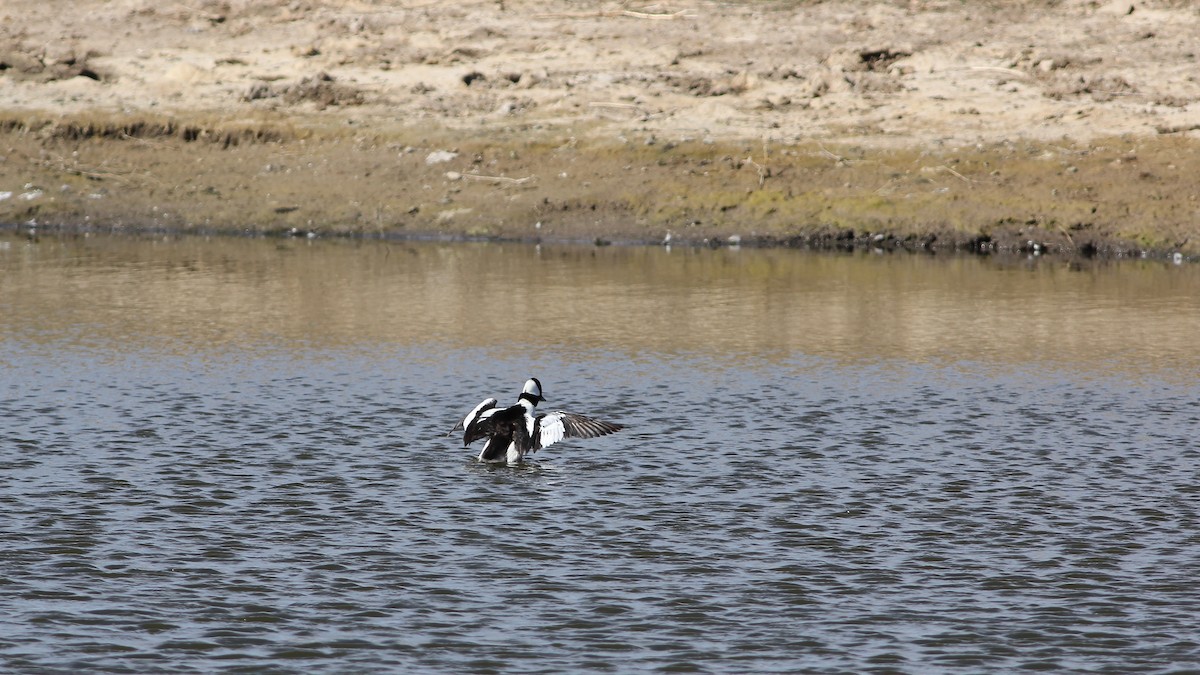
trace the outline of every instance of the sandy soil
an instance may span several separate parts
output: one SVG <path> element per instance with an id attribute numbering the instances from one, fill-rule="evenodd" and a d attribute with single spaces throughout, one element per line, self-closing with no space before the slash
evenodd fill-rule
<path id="1" fill-rule="evenodd" d="M 905 246 L 1040 247 L 1091 252 L 1200 251 L 1200 152 L 1200 9 L 1188 2 L 1122 0 L 1114 2 L 709 2 L 681 0 L 651 4 L 559 1 L 401 2 L 278 0 L 65 2 L 61 0 L 7 0 L 0 9 L 0 221 L 93 226 L 284 229 L 521 237 L 727 240 L 861 243 Z"/>

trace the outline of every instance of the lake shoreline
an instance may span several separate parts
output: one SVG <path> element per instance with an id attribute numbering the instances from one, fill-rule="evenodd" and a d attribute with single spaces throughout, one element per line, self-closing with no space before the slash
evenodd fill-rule
<path id="1" fill-rule="evenodd" d="M 530 236 L 492 236 L 439 232 L 401 232 L 321 231 L 300 229 L 272 230 L 190 228 L 186 229 L 161 226 L 136 227 L 120 226 L 84 226 L 69 224 L 25 224 L 0 222 L 0 235 L 20 235 L 31 241 L 40 241 L 46 238 L 108 237 L 161 238 L 275 239 L 281 242 L 298 241 L 361 242 L 431 244 L 558 246 L 588 248 L 659 248 L 687 250 L 787 250 L 834 255 L 908 255 L 913 256 L 991 258 L 998 261 L 1057 260 L 1080 266 L 1128 260 L 1158 261 L 1177 264 L 1194 263 L 1197 258 L 1169 249 L 1140 249 L 1135 246 L 1083 251 L 1061 246 L 1031 246 L 1016 242 L 1009 244 L 991 242 L 955 243 L 948 241 L 927 245 L 907 240 L 888 239 L 880 242 L 870 236 L 823 235 L 799 236 L 781 239 L 767 237 L 691 239 L 673 238 L 669 241 L 623 238 L 577 238 Z"/>
<path id="2" fill-rule="evenodd" d="M 828 143 L 799 143 L 756 148 L 745 140 L 611 141 L 593 138 L 588 127 L 508 128 L 472 134 L 398 125 L 353 130 L 264 118 L 249 124 L 188 117 L 136 118 L 89 116 L 65 120 L 34 115 L 0 120 L 0 138 L 11 161 L 0 165 L 0 181 L 23 186 L 0 199 L 0 223 L 69 230 L 277 234 L 428 239 L 778 247 L 836 250 L 1050 254 L 1089 258 L 1198 256 L 1200 238 L 1192 238 L 1195 186 L 1187 177 L 1200 174 L 1200 149 L 1186 139 L 1108 139 L 1070 146 L 1031 143 L 930 151 Z"/>
<path id="3" fill-rule="evenodd" d="M 689 244 L 1034 253 L 1095 257 L 1200 255 L 1200 80 L 1194 76 L 1200 13 L 1188 5 L 1163 1 L 982 3 L 876 2 L 721 3 L 675 0 L 668 7 L 608 7 L 563 0 L 370 5 L 333 0 L 316 3 L 207 1 L 196 7 L 116 0 L 82 13 L 35 0 L 10 0 L 0 22 L 0 223 L 128 230 L 292 232 L 510 240 L 676 242 Z"/>

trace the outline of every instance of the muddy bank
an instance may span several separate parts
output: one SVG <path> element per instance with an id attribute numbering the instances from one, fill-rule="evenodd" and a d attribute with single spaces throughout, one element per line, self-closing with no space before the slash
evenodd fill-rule
<path id="1" fill-rule="evenodd" d="M 646 132 L 614 140 L 596 139 L 587 128 L 543 129 L 512 127 L 472 135 L 431 128 L 327 128 L 281 120 L 229 123 L 213 120 L 82 118 L 55 121 L 32 117 L 0 120 L 1 181 L 10 187 L 0 205 L 0 220 L 12 224 L 107 230 L 157 230 L 348 235 L 649 242 L 804 246 L 820 248 L 1058 252 L 1102 256 L 1200 251 L 1195 235 L 1200 157 L 1196 142 L 1178 138 L 1109 138 L 1085 144 L 1008 143 L 937 150 L 885 149 L 839 143 L 760 143 L 691 138 L 664 140 Z"/>
<path id="2" fill-rule="evenodd" d="M 597 241 L 688 241 L 939 250 L 1068 251 L 1088 255 L 1200 252 L 1197 147 L 1200 142 L 1200 80 L 1195 76 L 1200 9 L 1172 0 L 977 2 L 702 2 L 633 3 L 485 1 L 390 3 L 217 0 L 168 7 L 149 0 L 116 0 L 79 13 L 37 0 L 9 0 L 0 11 L 0 223 L 79 228 L 281 232 Z"/>

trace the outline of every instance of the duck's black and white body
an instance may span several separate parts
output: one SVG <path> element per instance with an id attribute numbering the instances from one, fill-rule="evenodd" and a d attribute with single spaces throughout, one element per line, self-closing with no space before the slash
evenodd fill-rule
<path id="1" fill-rule="evenodd" d="M 613 433 L 621 429 L 621 425 L 601 421 L 582 415 L 561 411 L 555 411 L 534 416 L 534 411 L 538 403 L 545 400 L 539 379 L 533 378 L 527 380 L 516 404 L 507 408 L 499 409 L 495 398 L 486 399 L 475 407 L 450 433 L 460 428 L 464 430 L 464 447 L 479 439 L 487 439 L 478 457 L 478 461 L 518 463 L 527 455 L 568 437 L 591 438 Z"/>

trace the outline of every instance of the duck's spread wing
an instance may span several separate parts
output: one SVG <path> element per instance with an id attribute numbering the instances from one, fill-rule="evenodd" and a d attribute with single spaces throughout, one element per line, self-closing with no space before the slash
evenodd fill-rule
<path id="1" fill-rule="evenodd" d="M 459 428 L 464 428 L 464 446 L 468 445 L 475 440 L 485 437 L 488 433 L 484 428 L 484 423 L 495 411 L 497 399 L 489 397 L 476 406 L 451 432 Z"/>
<path id="2" fill-rule="evenodd" d="M 536 417 L 533 436 L 533 449 L 536 450 L 550 445 L 567 437 L 590 438 L 607 435 L 623 429 L 622 425 L 606 422 L 582 415 L 563 411 L 555 411 Z"/>

